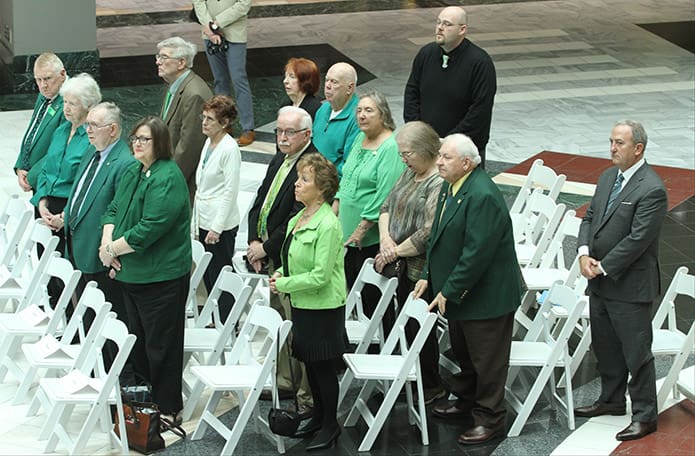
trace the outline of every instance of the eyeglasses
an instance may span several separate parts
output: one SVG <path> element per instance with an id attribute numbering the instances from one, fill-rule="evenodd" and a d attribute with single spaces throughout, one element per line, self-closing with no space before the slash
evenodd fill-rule
<path id="1" fill-rule="evenodd" d="M 175 57 L 169 56 L 162 54 L 157 54 L 154 56 L 156 62 L 160 61 L 164 61 L 172 59 L 177 60 L 182 58 L 179 57 Z"/>
<path id="2" fill-rule="evenodd" d="M 100 129 L 103 128 L 109 127 L 114 124 L 112 123 L 102 125 L 98 125 L 98 124 L 91 122 L 87 122 L 89 123 L 86 123 L 85 129 L 90 130 Z"/>
<path id="3" fill-rule="evenodd" d="M 153 138 L 152 137 L 138 136 L 130 136 L 129 139 L 132 144 L 137 144 L 135 143 L 142 144 L 146 144 L 150 142 Z"/>
<path id="4" fill-rule="evenodd" d="M 400 151 L 399 153 L 401 157 L 406 158 L 411 158 L 414 154 L 414 152 L 412 151 Z"/>
<path id="5" fill-rule="evenodd" d="M 206 116 L 202 114 L 199 115 L 200 120 L 204 123 L 216 122 L 217 121 L 216 119 L 209 116 Z"/>
<path id="6" fill-rule="evenodd" d="M 299 133 L 304 131 L 308 128 L 304 128 L 299 130 L 289 129 L 285 130 L 276 128 L 274 131 L 276 135 L 277 136 L 281 136 L 286 135 L 289 139 L 293 137 Z"/>
<path id="7" fill-rule="evenodd" d="M 443 21 L 439 19 L 438 18 L 435 22 L 435 24 L 437 27 L 441 26 L 445 28 L 447 28 L 455 26 L 462 26 L 466 24 L 455 24 L 445 20 Z"/>

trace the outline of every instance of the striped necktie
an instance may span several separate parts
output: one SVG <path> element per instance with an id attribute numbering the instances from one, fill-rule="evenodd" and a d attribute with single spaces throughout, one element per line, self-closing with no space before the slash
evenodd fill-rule
<path id="1" fill-rule="evenodd" d="M 624 179 L 623 174 L 619 172 L 616 179 L 615 183 L 611 190 L 608 201 L 605 213 L 607 213 L 617 198 L 621 190 Z"/>

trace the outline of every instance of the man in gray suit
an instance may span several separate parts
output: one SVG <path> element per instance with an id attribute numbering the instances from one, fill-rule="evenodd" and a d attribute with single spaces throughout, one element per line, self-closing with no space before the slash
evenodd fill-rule
<path id="1" fill-rule="evenodd" d="M 657 406 L 654 358 L 652 354 L 651 303 L 660 295 L 660 271 L 658 259 L 658 246 L 660 230 L 667 211 L 667 193 L 662 180 L 643 158 L 648 138 L 643 127 L 637 122 L 627 120 L 616 123 L 611 133 L 610 144 L 613 165 L 600 176 L 595 193 L 581 225 L 578 241 L 581 271 L 589 281 L 590 306 L 592 341 L 601 377 L 601 393 L 597 401 L 592 405 L 575 409 L 575 415 L 585 417 L 604 415 L 624 415 L 626 411 L 625 389 L 627 383 L 632 405 L 632 423 L 616 435 L 617 440 L 632 440 L 641 438 L 655 431 L 657 426 Z"/>

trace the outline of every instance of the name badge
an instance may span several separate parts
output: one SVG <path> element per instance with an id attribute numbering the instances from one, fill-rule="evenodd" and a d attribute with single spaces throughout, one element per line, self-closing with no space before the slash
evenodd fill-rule
<path id="1" fill-rule="evenodd" d="M 54 116 L 56 114 L 56 110 L 52 107 L 54 106 L 49 106 L 47 110 L 47 112 L 50 116 Z"/>

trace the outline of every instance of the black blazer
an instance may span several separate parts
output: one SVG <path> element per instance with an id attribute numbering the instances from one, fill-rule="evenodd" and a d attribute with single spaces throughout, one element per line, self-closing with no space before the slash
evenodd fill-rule
<path id="1" fill-rule="evenodd" d="M 276 266 L 280 264 L 280 251 L 286 235 L 288 221 L 304 206 L 296 200 L 294 194 L 294 187 L 297 177 L 296 162 L 294 167 L 290 170 L 277 195 L 268 215 L 267 222 L 268 239 L 264 244 L 264 250 Z M 258 232 L 258 220 L 261 209 L 274 178 L 283 162 L 285 157 L 284 153 L 278 151 L 269 164 L 267 171 L 248 216 L 248 243 L 255 240 L 262 241 Z M 302 154 L 319 152 L 311 142 Z"/>
<path id="2" fill-rule="evenodd" d="M 577 245 L 589 245 L 589 255 L 600 261 L 608 276 L 601 275 L 589 281 L 589 290 L 605 298 L 630 302 L 652 302 L 660 293 L 660 271 L 658 258 L 659 252 L 658 244 L 662 224 L 667 212 L 667 193 L 662 180 L 646 162 L 635 173 L 621 191 L 609 211 L 604 214 L 608 199 L 617 176 L 618 169 L 614 167 L 607 170 L 600 176 L 594 196 L 581 224 Z"/>

